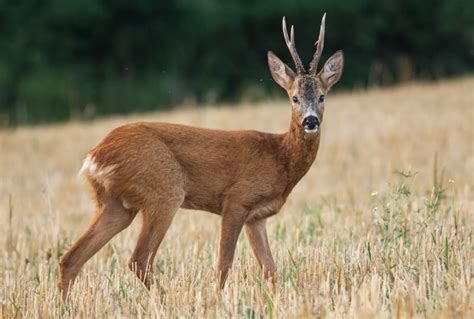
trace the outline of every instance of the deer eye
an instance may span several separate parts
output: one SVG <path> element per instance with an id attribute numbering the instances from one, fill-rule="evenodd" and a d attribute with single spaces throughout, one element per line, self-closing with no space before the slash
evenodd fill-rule
<path id="1" fill-rule="evenodd" d="M 295 96 L 293 96 L 292 99 L 293 103 L 295 103 L 295 104 L 299 102 L 298 98 Z"/>
<path id="2" fill-rule="evenodd" d="M 325 96 L 324 95 L 320 95 L 319 100 L 320 103 L 323 103 L 325 98 Z"/>

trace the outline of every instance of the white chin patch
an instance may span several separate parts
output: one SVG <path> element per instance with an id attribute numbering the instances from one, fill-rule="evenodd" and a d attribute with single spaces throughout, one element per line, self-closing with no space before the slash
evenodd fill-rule
<path id="1" fill-rule="evenodd" d="M 305 132 L 309 134 L 313 134 L 318 132 L 319 128 L 320 127 L 317 127 L 315 128 L 311 130 L 312 129 L 306 129 L 305 127 Z"/>

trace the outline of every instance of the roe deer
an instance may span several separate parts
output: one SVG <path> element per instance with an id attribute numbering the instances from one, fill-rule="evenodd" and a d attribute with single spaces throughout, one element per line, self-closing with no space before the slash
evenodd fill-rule
<path id="1" fill-rule="evenodd" d="M 103 141 L 88 153 L 81 171 L 88 182 L 97 207 L 92 223 L 86 231 L 60 260 L 61 280 L 59 285 L 63 298 L 67 298 L 69 289 L 82 266 L 115 235 L 130 225 L 138 212 L 143 213 L 143 224 L 136 247 L 129 262 L 130 269 L 149 287 L 152 282 L 151 274 L 154 257 L 178 208 L 196 209 L 222 215 L 217 267 L 220 287 L 223 288 L 232 263 L 238 237 L 244 225 L 248 240 L 266 278 L 275 280 L 276 267 L 269 246 L 266 230 L 266 219 L 279 211 L 294 187 L 309 169 L 315 159 L 319 145 L 323 116 L 325 95 L 340 78 L 343 67 L 343 55 L 340 50 L 329 58 L 320 72 L 316 70 L 324 46 L 325 14 L 322 20 L 315 52 L 307 72 L 304 67 L 295 48 L 294 31 L 292 26 L 289 37 L 284 17 L 282 23 L 284 38 L 296 67 L 296 74 L 272 52 L 268 52 L 268 63 L 273 79 L 286 90 L 291 102 L 291 120 L 288 133 L 274 134 L 252 131 L 224 131 L 161 123 L 136 123 L 118 127 L 108 134 Z"/>

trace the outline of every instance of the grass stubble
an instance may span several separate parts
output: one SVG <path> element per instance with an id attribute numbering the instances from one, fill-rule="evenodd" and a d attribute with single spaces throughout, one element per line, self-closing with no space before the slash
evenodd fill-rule
<path id="1" fill-rule="evenodd" d="M 252 318 L 271 317 L 374 318 L 389 317 L 469 318 L 474 316 L 473 277 L 474 174 L 474 77 L 428 84 L 409 84 L 400 87 L 338 94 L 328 97 L 322 140 L 316 163 L 295 189 L 280 214 L 268 221 L 271 248 L 278 265 L 278 283 L 274 286 L 264 280 L 243 234 L 239 240 L 235 261 L 226 288 L 220 292 L 214 273 L 218 239 L 219 217 L 203 212 L 179 211 L 159 251 L 155 267 L 157 284 L 148 292 L 127 268 L 127 261 L 134 247 L 141 221 L 137 220 L 108 244 L 82 269 L 72 292 L 72 303 L 63 305 L 56 288 L 58 278 L 58 259 L 88 225 L 94 209 L 83 182 L 76 174 L 86 153 L 112 128 L 123 123 L 142 120 L 173 122 L 212 128 L 245 129 L 279 132 L 286 130 L 289 120 L 289 107 L 287 101 L 270 101 L 253 105 L 197 109 L 189 107 L 173 112 L 102 119 L 87 123 L 74 123 L 0 131 L 0 318 L 28 317 L 239 317 Z"/>

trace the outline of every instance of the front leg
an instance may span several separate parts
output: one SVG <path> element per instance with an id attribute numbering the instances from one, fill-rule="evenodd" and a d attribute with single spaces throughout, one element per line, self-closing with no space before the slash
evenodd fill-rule
<path id="1" fill-rule="evenodd" d="M 220 240 L 218 259 L 217 270 L 219 278 L 220 288 L 224 288 L 228 273 L 233 261 L 237 240 L 245 222 L 245 210 L 236 207 L 232 207 L 227 204 L 222 213 L 222 218 Z"/>
<path id="2" fill-rule="evenodd" d="M 259 264 L 263 271 L 265 280 L 271 278 L 274 283 L 276 282 L 276 266 L 272 256 L 268 241 L 266 229 L 266 219 L 260 219 L 245 223 L 245 227 L 247 238 L 252 248 L 254 254 Z"/>

